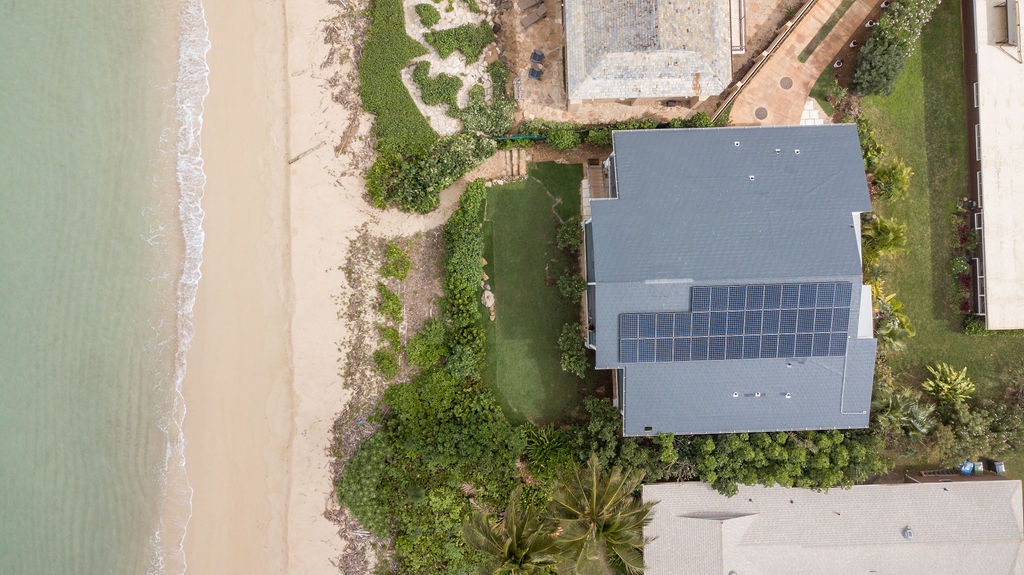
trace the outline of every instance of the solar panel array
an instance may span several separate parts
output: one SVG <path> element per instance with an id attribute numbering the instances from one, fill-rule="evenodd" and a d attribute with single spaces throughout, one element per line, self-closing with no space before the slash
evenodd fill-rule
<path id="1" fill-rule="evenodd" d="M 669 362 L 710 360 L 842 356 L 846 354 L 852 286 L 851 282 L 820 282 L 814 283 L 764 284 L 725 286 L 698 286 L 691 288 L 691 312 L 627 313 L 619 315 L 619 361 L 625 363 Z"/>

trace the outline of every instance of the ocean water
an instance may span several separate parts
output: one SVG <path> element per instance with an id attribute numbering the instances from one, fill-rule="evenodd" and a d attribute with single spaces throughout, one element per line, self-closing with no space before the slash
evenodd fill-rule
<path id="1" fill-rule="evenodd" d="M 186 563 L 180 549 L 191 510 L 180 424 L 185 411 L 180 392 L 202 249 L 202 212 L 199 206 L 204 180 L 199 152 L 202 100 L 206 93 L 206 29 L 200 0 L 0 0 L 0 279 L 0 573 L 14 575 L 183 573 Z"/>

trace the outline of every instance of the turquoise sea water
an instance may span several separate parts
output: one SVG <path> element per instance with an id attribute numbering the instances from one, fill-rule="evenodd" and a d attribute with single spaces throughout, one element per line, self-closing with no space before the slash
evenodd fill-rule
<path id="1" fill-rule="evenodd" d="M 181 573 L 185 568 L 180 546 L 189 515 L 190 490 L 185 479 L 180 420 L 184 413 L 179 389 L 201 254 L 201 210 L 197 207 L 203 181 L 196 140 L 205 90 L 205 28 L 199 0 L 0 0 L 0 277 L 0 573 L 17 575 Z"/>

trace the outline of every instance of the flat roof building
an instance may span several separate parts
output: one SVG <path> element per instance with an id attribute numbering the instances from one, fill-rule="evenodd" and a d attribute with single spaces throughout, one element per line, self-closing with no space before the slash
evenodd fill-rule
<path id="1" fill-rule="evenodd" d="M 969 180 L 973 201 L 971 222 L 981 240 L 978 251 L 972 262 L 975 298 L 972 310 L 984 316 L 987 329 L 1024 329 L 1024 161 L 1024 100 L 1020 91 L 1024 84 L 1024 61 L 1019 44 L 1019 10 L 1017 0 L 968 0 L 963 3 L 964 29 L 964 50 L 967 90 Z"/>
<path id="2" fill-rule="evenodd" d="M 788 430 L 865 428 L 868 424 L 876 347 L 872 334 L 870 289 L 862 284 L 859 213 L 871 210 L 856 128 L 851 125 L 614 131 L 613 152 L 607 163 L 611 198 L 591 200 L 591 218 L 584 223 L 589 345 L 596 350 L 596 368 L 616 370 L 616 396 L 627 436 Z"/>

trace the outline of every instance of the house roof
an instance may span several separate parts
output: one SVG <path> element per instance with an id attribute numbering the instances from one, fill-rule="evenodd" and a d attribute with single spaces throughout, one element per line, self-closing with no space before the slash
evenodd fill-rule
<path id="1" fill-rule="evenodd" d="M 972 156 L 980 152 L 981 168 L 979 197 L 982 210 L 984 276 L 986 324 L 987 329 L 1024 329 L 1024 240 L 1024 165 L 1024 137 L 1024 103 L 1019 88 L 1024 85 L 1024 64 L 1017 60 L 1018 55 L 1016 47 L 996 45 L 1007 38 L 1006 10 L 991 2 L 974 2 L 978 83 L 977 88 L 977 104 L 980 121 L 977 128 L 980 141 L 979 150 L 968 150 Z M 1012 0 L 1006 5 L 1016 7 L 1016 3 Z"/>
<path id="2" fill-rule="evenodd" d="M 824 492 L 782 487 L 740 486 L 738 494 L 728 499 L 703 482 L 644 485 L 643 501 L 657 501 L 644 535 L 653 539 L 644 549 L 647 575 L 686 573 L 690 575 L 751 575 L 845 573 L 898 573 L 902 575 L 973 572 L 983 565 L 985 572 L 1024 574 L 1024 534 L 1021 481 L 999 481 L 921 484 L 867 485 Z M 910 540 L 903 533 L 908 527 L 912 533 Z"/>
<path id="3" fill-rule="evenodd" d="M 567 96 L 569 100 L 682 97 L 715 95 L 725 90 L 732 77 L 730 3 L 717 0 L 617 0 L 611 3 L 592 0 L 564 0 Z"/>
<path id="4" fill-rule="evenodd" d="M 862 286 L 858 216 L 854 213 L 871 210 L 855 126 L 841 126 L 719 128 L 614 132 L 614 175 L 618 199 L 591 201 L 589 281 L 594 282 L 596 367 L 623 368 L 626 380 L 621 398 L 625 435 L 676 434 L 867 427 L 876 343 L 871 337 L 870 303 Z M 831 337 L 843 340 L 838 353 L 799 357 L 686 361 L 634 362 L 620 354 L 620 322 L 625 314 L 670 313 L 679 316 L 694 311 L 690 296 L 695 287 L 763 285 L 762 284 L 847 285 L 849 326 Z"/>

